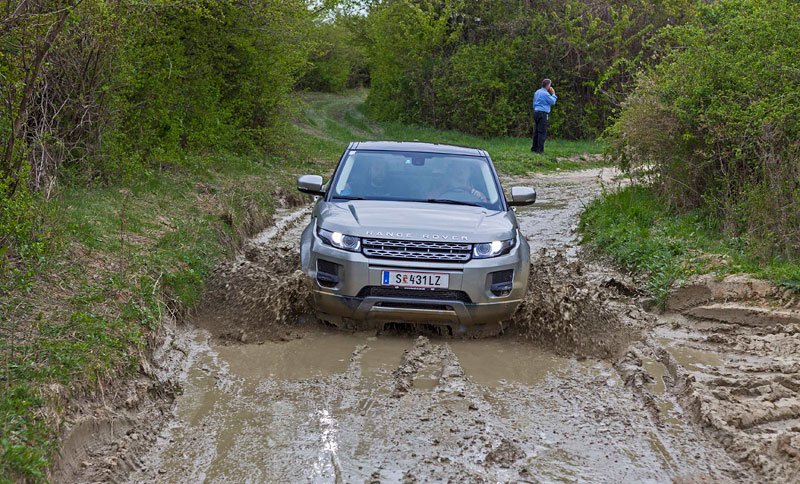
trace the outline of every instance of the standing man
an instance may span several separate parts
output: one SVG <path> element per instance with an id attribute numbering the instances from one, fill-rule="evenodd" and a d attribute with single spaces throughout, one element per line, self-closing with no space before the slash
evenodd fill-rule
<path id="1" fill-rule="evenodd" d="M 544 147 L 549 121 L 549 114 L 551 110 L 551 106 L 556 103 L 557 98 L 550 79 L 544 79 L 541 83 L 541 88 L 535 91 L 533 98 L 534 121 L 535 125 L 533 131 L 533 135 L 531 151 L 539 153 L 544 153 Z"/>

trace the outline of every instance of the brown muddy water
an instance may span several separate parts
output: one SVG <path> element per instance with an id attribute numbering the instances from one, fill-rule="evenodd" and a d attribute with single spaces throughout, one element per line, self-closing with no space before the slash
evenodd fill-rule
<path id="1" fill-rule="evenodd" d="M 629 366 L 555 349 L 509 335 L 487 340 L 454 340 L 372 332 L 346 333 L 304 322 L 277 338 L 251 338 L 253 315 L 232 311 L 198 315 L 194 325 L 179 330 L 174 346 L 186 355 L 180 380 L 183 392 L 176 400 L 173 417 L 147 454 L 138 457 L 131 473 L 121 479 L 130 482 L 427 482 L 431 481 L 480 482 L 703 482 L 748 479 L 748 474 L 694 424 L 668 389 L 675 379 L 655 355 L 628 354 Z M 517 211 L 523 231 L 532 245 L 533 265 L 546 256 L 538 250 L 560 250 L 573 260 L 578 254 L 574 233 L 578 213 L 599 191 L 601 182 L 615 184 L 610 170 L 589 170 L 527 179 L 504 180 L 504 185 L 531 184 L 539 190 L 537 205 Z M 279 245 L 289 266 L 308 212 L 285 213 L 276 228 L 257 237 L 252 243 Z M 270 275 L 259 270 L 259 255 L 246 256 L 233 264 L 225 287 L 237 284 L 237 274 L 256 274 L 255 280 L 273 282 Z M 235 307 L 271 309 L 292 295 L 249 300 Z M 613 313 L 640 314 L 633 306 L 613 305 L 611 299 L 591 300 Z M 683 349 L 682 357 L 697 365 L 715 364 Z"/>
<path id="2" fill-rule="evenodd" d="M 318 330 L 293 341 L 255 345 L 216 346 L 209 334 L 201 331 L 186 333 L 190 361 L 182 395 L 178 400 L 175 421 L 164 430 L 141 470 L 130 476 L 130 481 L 193 482 L 314 482 L 413 481 L 605 481 L 666 482 L 675 476 L 719 476 L 718 452 L 706 450 L 685 427 L 659 428 L 609 364 L 600 361 L 568 359 L 507 338 L 473 341 L 445 341 Z"/>

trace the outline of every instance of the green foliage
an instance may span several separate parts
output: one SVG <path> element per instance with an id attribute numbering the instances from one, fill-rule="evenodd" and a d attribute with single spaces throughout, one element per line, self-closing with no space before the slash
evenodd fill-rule
<path id="1" fill-rule="evenodd" d="M 135 20 L 127 23 L 121 33 L 124 43 L 115 61 L 117 73 L 108 83 L 122 87 L 122 95 L 117 97 L 118 108 L 124 114 L 112 134 L 114 148 L 111 157 L 127 163 L 131 156 L 148 162 L 181 159 L 175 155 L 225 148 L 243 150 L 267 146 L 272 130 L 288 107 L 293 86 L 306 67 L 313 42 L 308 36 L 312 20 L 301 0 L 283 2 L 264 0 L 253 4 L 219 0 L 186 5 L 177 9 L 167 5 L 144 7 L 131 6 L 125 15 Z"/>
<path id="2" fill-rule="evenodd" d="M 724 229 L 731 235 L 744 235 L 757 242 L 764 258 L 775 254 L 798 255 L 800 248 L 800 145 L 797 141 L 800 134 L 800 77 L 800 4 L 787 0 L 764 2 L 752 0 L 725 0 L 701 7 L 697 18 L 688 25 L 666 30 L 662 37 L 676 48 L 664 54 L 663 60 L 640 80 L 637 90 L 628 100 L 610 135 L 614 154 L 624 167 L 654 166 L 658 190 L 671 206 L 684 210 L 702 207 L 721 217 Z"/>
<path id="3" fill-rule="evenodd" d="M 331 21 L 320 22 L 314 29 L 314 38 L 319 39 L 316 49 L 312 53 L 309 60 L 311 65 L 308 71 L 298 83 L 298 89 L 322 92 L 341 92 L 348 88 L 363 87 L 369 83 L 369 79 L 366 56 L 366 44 L 362 36 L 366 19 L 360 15 L 353 16 L 340 16 Z"/>
<path id="4" fill-rule="evenodd" d="M 694 11 L 693 0 L 600 2 L 514 2 L 430 0 L 390 0 L 370 9 L 370 55 L 372 84 L 369 101 L 370 111 L 380 119 L 421 123 L 488 136 L 506 135 L 527 136 L 531 130 L 532 94 L 544 77 L 553 78 L 559 99 L 550 129 L 555 135 L 570 138 L 593 138 L 603 130 L 607 119 L 623 99 L 634 73 L 660 49 L 655 33 L 663 26 L 682 21 Z"/>
<path id="5" fill-rule="evenodd" d="M 673 283 L 682 283 L 693 274 L 712 273 L 720 275 L 744 272 L 765 278 L 788 288 L 800 289 L 800 262 L 776 257 L 764 261 L 756 250 L 743 239 L 722 237 L 718 223 L 712 214 L 700 209 L 681 214 L 675 213 L 649 186 L 633 185 L 608 194 L 591 203 L 581 217 L 579 227 L 583 242 L 599 253 L 607 256 L 622 267 L 643 277 L 650 293 L 660 303 L 664 302 Z"/>
<path id="6" fill-rule="evenodd" d="M 24 185 L 19 186 L 13 196 L 10 195 L 10 178 L 0 176 L 0 295 L 10 286 L 27 285 L 39 263 L 49 252 L 54 241 L 49 239 L 43 219 L 47 211 L 45 204 Z M 27 174 L 26 165 L 23 165 L 22 177 Z"/>
<path id="7" fill-rule="evenodd" d="M 226 149 L 252 152 L 273 146 L 272 135 L 292 105 L 291 94 L 298 79 L 307 70 L 310 53 L 315 45 L 313 15 L 304 0 L 256 0 L 182 0 L 175 2 L 120 2 L 105 0 L 84 0 L 68 11 L 59 7 L 57 2 L 36 2 L 37 11 L 3 9 L 0 25 L 0 80 L 9 88 L 0 118 L 0 132 L 4 141 L 15 131 L 17 159 L 28 158 L 31 169 L 28 180 L 32 188 L 41 189 L 65 169 L 74 179 L 107 181 L 137 177 L 145 170 L 161 167 L 163 163 L 180 164 L 187 154 Z M 39 71 L 31 67 L 31 58 L 48 46 L 46 60 Z M 4 175 L 19 179 L 17 166 L 5 160 L 0 168 Z M 22 119 L 21 129 L 11 130 L 16 118 Z M 53 43 L 44 39 L 47 32 L 55 33 Z M 61 12 L 70 13 L 66 21 L 60 24 Z"/>
<path id="8" fill-rule="evenodd" d="M 0 281 L 8 282 L 7 271 L 23 274 L 45 252 L 44 227 L 40 219 L 46 204 L 37 202 L 39 196 L 52 197 L 60 180 L 88 184 L 128 183 L 168 168 L 185 167 L 198 154 L 228 150 L 246 154 L 276 148 L 293 105 L 292 93 L 297 80 L 308 68 L 309 56 L 315 44 L 313 16 L 305 1 L 181 0 L 177 2 L 120 2 L 105 0 L 84 0 L 67 9 L 63 2 L 25 2 L 17 9 L 0 9 L 0 82 L 5 102 L 0 105 L 0 238 Z M 46 51 L 46 58 L 38 70 L 30 66 L 38 53 Z M 9 156 L 5 144 L 12 142 Z"/>
<path id="9" fill-rule="evenodd" d="M 445 115 L 438 108 L 432 81 L 444 71 L 446 53 L 450 52 L 457 42 L 461 31 L 460 25 L 452 23 L 452 19 L 457 17 L 464 4 L 463 0 L 427 0 L 416 2 L 408 0 L 385 1 L 371 9 L 369 14 L 370 58 L 372 85 L 368 101 L 369 109 L 378 119 L 405 122 L 429 122 L 436 126 L 437 115 Z"/>

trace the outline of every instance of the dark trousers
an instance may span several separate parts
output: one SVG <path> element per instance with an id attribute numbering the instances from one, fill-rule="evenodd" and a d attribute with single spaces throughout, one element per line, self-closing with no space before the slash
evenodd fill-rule
<path id="1" fill-rule="evenodd" d="M 547 136 L 547 132 L 549 120 L 549 113 L 538 111 L 534 111 L 534 124 L 532 142 L 532 146 L 531 150 L 534 152 L 543 153 L 545 141 Z"/>

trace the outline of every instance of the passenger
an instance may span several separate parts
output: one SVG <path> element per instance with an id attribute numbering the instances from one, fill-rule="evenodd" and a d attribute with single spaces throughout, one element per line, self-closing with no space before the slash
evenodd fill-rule
<path id="1" fill-rule="evenodd" d="M 359 197 L 370 196 L 368 197 L 382 196 L 387 194 L 387 169 L 385 160 L 373 160 L 369 161 L 365 160 L 363 162 L 368 164 L 367 172 L 365 177 L 358 180 L 350 180 L 339 194 L 343 196 L 355 196 Z"/>

